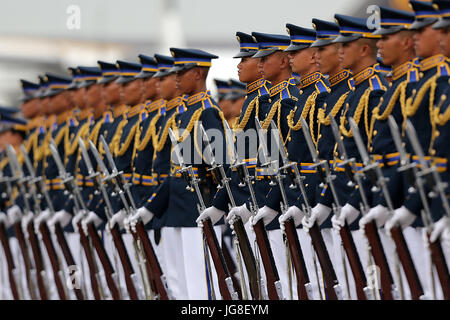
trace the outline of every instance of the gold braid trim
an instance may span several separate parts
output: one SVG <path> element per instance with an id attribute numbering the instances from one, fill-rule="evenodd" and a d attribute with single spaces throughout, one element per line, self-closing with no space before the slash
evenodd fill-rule
<path id="1" fill-rule="evenodd" d="M 350 92 L 347 92 L 341 96 L 331 110 L 329 114 L 325 118 L 325 109 L 321 108 L 318 111 L 318 122 L 323 125 L 328 126 L 332 123 L 330 117 L 335 117 L 341 109 L 349 93 Z"/>
<path id="2" fill-rule="evenodd" d="M 354 119 L 357 125 L 358 125 L 361 119 L 363 112 L 365 113 L 366 129 L 366 134 L 368 131 L 368 118 L 367 111 L 369 102 L 369 98 L 371 91 L 372 91 L 370 87 L 365 90 L 365 91 L 361 97 L 357 107 L 353 116 Z M 346 129 L 345 125 L 347 121 L 345 116 L 348 110 L 348 107 L 344 112 L 340 119 L 340 128 L 341 132 L 344 136 L 349 138 L 354 136 L 351 130 L 352 129 Z"/>
<path id="3" fill-rule="evenodd" d="M 200 108 L 194 112 L 186 128 L 183 132 L 181 136 L 178 138 L 178 142 L 181 143 L 189 136 L 191 132 L 194 127 L 194 125 L 200 118 L 204 109 L 205 108 Z"/>
<path id="4" fill-rule="evenodd" d="M 247 123 L 254 108 L 256 107 L 256 112 L 260 111 L 259 110 L 259 97 L 257 96 L 250 102 L 242 118 L 241 122 L 239 122 L 239 118 L 238 117 L 233 125 L 233 129 L 236 131 L 239 131 L 244 129 Z M 257 112 L 256 115 L 257 117 Z"/>
<path id="5" fill-rule="evenodd" d="M 116 144 L 117 146 L 120 141 L 120 139 L 122 134 L 123 128 L 128 122 L 128 121 L 125 116 L 121 121 L 117 127 L 112 139 L 109 145 L 110 150 L 115 154 Z M 104 153 L 103 147 L 102 149 L 103 153 Z"/>
<path id="6" fill-rule="evenodd" d="M 123 130 L 123 126 L 115 133 L 120 133 L 120 134 L 114 148 L 114 155 L 117 157 L 124 155 L 128 149 L 131 143 L 135 137 L 135 133 L 138 126 L 139 126 L 139 122 L 138 122 L 132 126 L 129 133 L 124 142 L 123 141 L 120 147 L 120 141 L 122 134 Z"/>
<path id="7" fill-rule="evenodd" d="M 58 146 L 64 137 L 68 134 L 69 128 L 68 126 L 63 126 L 65 127 L 61 128 L 54 139 L 56 146 Z M 48 136 L 46 136 L 46 137 L 43 144 L 43 154 L 44 156 L 48 156 L 51 154 L 50 149 L 48 146 L 50 143 L 51 138 L 52 136 L 52 132 L 48 132 L 51 134 Z"/>
<path id="8" fill-rule="evenodd" d="M 64 140 L 65 148 L 65 152 L 66 156 L 70 156 L 74 154 L 78 147 L 79 136 L 80 138 L 81 136 L 83 140 L 85 139 L 87 134 L 89 130 L 89 122 L 86 122 L 86 123 L 82 125 L 80 129 L 78 130 L 77 134 L 73 140 L 72 145 L 70 142 L 69 136 L 69 132 L 65 135 Z"/>
<path id="9" fill-rule="evenodd" d="M 441 109 L 442 104 L 446 98 L 446 96 L 442 96 L 441 99 L 442 102 L 435 108 L 434 109 L 432 114 L 432 118 L 435 123 L 440 126 L 444 126 L 450 119 L 450 109 L 448 106 L 446 109 L 443 113 L 439 113 Z"/>
<path id="10" fill-rule="evenodd" d="M 390 99 L 388 104 L 382 114 L 379 114 L 380 110 L 380 106 L 383 102 L 383 98 L 380 99 L 379 105 L 375 107 L 372 111 L 372 116 L 370 122 L 368 137 L 368 146 L 370 146 L 372 142 L 373 138 L 374 125 L 377 120 L 386 120 L 392 112 L 397 101 L 399 99 L 402 114 L 404 119 L 406 119 L 405 111 L 406 105 L 406 88 L 408 84 L 408 80 L 404 80 L 406 81 L 401 82 L 396 89 Z"/>
<path id="11" fill-rule="evenodd" d="M 406 102 L 406 104 L 405 113 L 407 117 L 411 117 L 414 116 L 424 97 L 424 96 L 428 90 L 432 87 L 432 86 L 434 82 L 434 89 L 436 85 L 437 74 L 425 82 L 421 88 L 419 90 L 415 99 L 414 100 L 414 96 L 409 97 Z M 433 100 L 434 98 L 434 90 L 433 92 Z M 430 99 L 431 97 L 431 91 L 430 93 Z"/>
<path id="12" fill-rule="evenodd" d="M 174 113 L 168 120 L 163 130 L 160 139 L 159 137 L 155 135 L 154 140 L 154 147 L 156 152 L 160 152 L 163 149 L 167 139 L 168 135 L 168 130 L 175 125 L 175 120 L 177 113 Z"/>
<path id="13" fill-rule="evenodd" d="M 38 145 L 38 139 L 39 129 L 36 129 L 34 133 L 33 131 L 33 134 L 29 135 L 27 140 L 26 143 L 25 147 L 27 151 L 28 154 L 32 148 L 33 149 L 36 150 Z"/>
<path id="14" fill-rule="evenodd" d="M 140 138 L 142 131 L 139 125 L 136 130 L 135 147 L 136 151 L 143 151 L 152 137 L 154 141 L 154 137 L 156 133 L 156 123 L 160 117 L 161 116 L 159 112 L 152 118 L 152 119 L 146 132 L 144 137 L 141 141 Z"/>
<path id="15" fill-rule="evenodd" d="M 318 95 L 318 91 L 314 91 L 308 98 L 306 101 L 302 111 L 301 116 L 295 125 L 294 124 L 294 117 L 296 110 L 296 108 L 290 112 L 290 113 L 287 118 L 289 128 L 295 131 L 300 130 L 302 126 L 300 118 L 303 117 L 306 121 L 308 114 L 313 118 L 312 115 L 314 114 L 316 99 Z M 312 122 L 313 124 L 313 119 L 310 119 L 310 126 Z"/>
<path id="16" fill-rule="evenodd" d="M 94 127 L 88 138 L 97 146 L 99 133 L 102 125 L 103 125 L 104 121 L 104 117 L 102 120 L 98 121 L 98 122 Z"/>
<path id="17" fill-rule="evenodd" d="M 261 122 L 262 129 L 267 130 L 275 114 L 281 107 L 281 99 L 279 99 L 273 104 L 266 118 L 263 120 Z M 278 116 L 279 118 L 279 115 Z"/>

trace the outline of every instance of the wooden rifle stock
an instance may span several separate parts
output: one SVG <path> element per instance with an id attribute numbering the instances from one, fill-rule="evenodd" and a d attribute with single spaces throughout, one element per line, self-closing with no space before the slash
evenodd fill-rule
<path id="1" fill-rule="evenodd" d="M 59 222 L 58 222 L 54 224 L 56 238 L 59 244 L 66 262 L 67 266 L 75 266 L 76 264 L 69 247 L 65 236 L 62 228 Z M 73 289 L 76 296 L 77 300 L 84 300 L 84 296 L 82 291 L 80 288 L 76 288 L 74 287 Z"/>
<path id="2" fill-rule="evenodd" d="M 0 240 L 3 246 L 4 250 L 8 268 L 8 275 L 9 279 L 10 287 L 14 300 L 20 300 L 20 297 L 14 274 L 15 265 L 14 262 L 11 249 L 8 240 L 4 224 L 0 222 Z"/>
<path id="3" fill-rule="evenodd" d="M 382 295 L 382 299 L 393 300 L 394 298 L 392 294 L 393 284 L 393 280 L 385 254 L 383 249 L 376 225 L 374 221 L 373 221 L 366 224 L 364 229 L 370 246 L 371 253 L 373 257 L 376 264 L 380 270 L 381 286 Z"/>
<path id="4" fill-rule="evenodd" d="M 391 230 L 391 235 L 396 247 L 397 252 L 405 274 L 410 289 L 412 300 L 419 300 L 424 293 L 422 286 L 415 267 L 409 250 L 400 226 L 394 226 Z"/>
<path id="5" fill-rule="evenodd" d="M 60 273 L 61 272 L 56 251 L 54 247 L 48 227 L 45 222 L 41 222 L 38 227 L 40 232 L 42 236 L 43 242 L 48 254 L 52 269 L 55 283 L 60 300 L 67 300 L 66 294 L 65 292 L 64 285 L 61 280 Z"/>
<path id="6" fill-rule="evenodd" d="M 114 270 L 109 258 L 98 234 L 93 224 L 91 223 L 87 224 L 88 230 L 88 234 L 92 241 L 94 247 L 100 260 L 104 270 L 107 284 L 112 296 L 113 300 L 119 300 L 121 299 L 119 290 L 113 278 Z"/>
<path id="7" fill-rule="evenodd" d="M 38 288 L 41 300 L 48 300 L 46 288 L 42 273 L 45 272 L 42 256 L 41 250 L 39 244 L 36 234 L 34 232 L 34 225 L 33 221 L 30 221 L 27 226 L 27 230 L 29 237 L 29 241 L 31 245 L 31 248 L 36 268 L 37 276 L 37 280 Z"/>
<path id="8" fill-rule="evenodd" d="M 236 236 L 239 242 L 239 248 L 242 254 L 242 256 L 247 272 L 249 284 L 249 288 L 253 299 L 261 299 L 260 294 L 257 275 L 258 275 L 256 263 L 254 255 L 243 223 L 241 218 L 237 217 L 233 225 Z"/>
<path id="9" fill-rule="evenodd" d="M 134 271 L 130 260 L 124 243 L 122 238 L 120 234 L 119 228 L 116 223 L 112 229 L 111 227 L 111 233 L 114 243 L 119 255 L 122 265 L 124 272 L 125 280 L 130 299 L 131 300 L 138 300 L 137 292 L 135 286 L 131 277 L 134 273 Z"/>
<path id="10" fill-rule="evenodd" d="M 268 295 L 270 300 L 278 300 L 280 299 L 277 292 L 275 284 L 279 280 L 279 276 L 277 271 L 269 240 L 263 223 L 260 219 L 253 227 L 255 233 L 258 246 L 261 256 L 263 263 L 267 281 L 267 287 Z"/>
<path id="11" fill-rule="evenodd" d="M 17 238 L 22 255 L 25 266 L 25 273 L 27 284 L 28 289 L 32 300 L 36 300 L 37 299 L 37 295 L 34 289 L 34 285 L 31 276 L 30 272 L 32 268 L 31 261 L 28 250 L 28 247 L 20 222 L 16 222 L 13 226 L 14 231 Z"/>
<path id="12" fill-rule="evenodd" d="M 355 282 L 356 292 L 358 300 L 366 300 L 367 298 L 364 289 L 367 283 L 366 277 L 357 251 L 351 232 L 347 223 L 340 229 L 340 235 L 344 249 L 346 253 Z"/>
<path id="13" fill-rule="evenodd" d="M 312 244 L 319 260 L 321 266 L 327 292 L 327 296 L 328 300 L 336 300 L 338 299 L 335 291 L 334 286 L 338 284 L 337 278 L 326 247 L 321 233 L 316 222 L 314 225 L 308 231 L 311 237 Z"/>
<path id="14" fill-rule="evenodd" d="M 222 245 L 221 247 L 223 256 L 227 266 L 230 272 L 233 285 L 236 290 L 238 294 L 238 299 L 242 301 L 242 289 L 240 285 L 239 281 L 236 276 L 237 270 L 237 268 L 234 262 L 228 247 L 224 241 L 223 237 L 222 240 Z"/>
<path id="15" fill-rule="evenodd" d="M 231 300 L 232 298 L 231 294 L 226 283 L 226 279 L 230 277 L 229 271 L 227 267 L 213 227 L 210 219 L 204 219 L 203 222 L 203 232 L 205 233 L 206 239 L 213 261 L 217 273 L 218 279 L 219 289 L 223 300 Z M 212 272 L 212 270 L 209 271 Z"/>
<path id="16" fill-rule="evenodd" d="M 434 242 L 429 241 L 429 249 L 430 247 L 432 261 L 435 266 L 442 289 L 445 300 L 450 300 L 450 280 L 449 271 L 442 248 L 439 238 Z M 429 234 L 428 237 L 429 240 Z"/>
<path id="17" fill-rule="evenodd" d="M 292 260 L 294 265 L 294 269 L 296 274 L 297 284 L 297 288 L 298 296 L 299 300 L 309 300 L 309 299 L 305 285 L 309 284 L 310 282 L 301 248 L 299 241 L 297 232 L 294 223 L 292 219 L 288 219 L 284 224 L 285 228 L 285 232 L 287 239 Z"/>
<path id="18" fill-rule="evenodd" d="M 159 294 L 161 300 L 168 300 L 168 294 L 165 286 L 162 280 L 163 273 L 155 252 L 153 247 L 151 243 L 142 221 L 138 221 L 136 225 L 136 234 L 133 233 L 133 236 L 137 236 L 141 242 L 143 246 L 144 251 L 146 258 L 146 263 L 149 267 L 150 271 L 149 275 L 151 280 L 152 290 Z"/>
<path id="19" fill-rule="evenodd" d="M 98 281 L 97 276 L 98 270 L 96 269 L 96 265 L 94 261 L 94 257 L 90 247 L 89 240 L 84 232 L 82 228 L 81 222 L 78 222 L 77 227 L 78 225 L 78 230 L 80 237 L 80 242 L 82 246 L 85 253 L 86 258 L 88 265 L 90 277 L 91 286 L 93 294 L 95 300 L 101 300 L 102 298 L 100 290 L 100 284 Z"/>

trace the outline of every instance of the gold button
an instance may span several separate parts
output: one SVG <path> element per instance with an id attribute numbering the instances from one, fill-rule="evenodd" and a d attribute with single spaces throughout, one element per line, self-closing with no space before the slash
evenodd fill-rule
<path id="1" fill-rule="evenodd" d="M 431 151 L 430 149 L 430 153 L 433 157 L 435 155 L 436 151 L 437 150 L 433 149 Z"/>
<path id="2" fill-rule="evenodd" d="M 318 138 L 320 139 L 322 137 L 322 133 L 321 135 L 320 133 Z"/>
<path id="3" fill-rule="evenodd" d="M 420 78 L 422 78 L 424 74 L 422 73 L 424 72 L 420 72 L 419 75 Z"/>
<path id="4" fill-rule="evenodd" d="M 369 150 L 369 152 L 372 152 L 373 151 L 373 147 L 370 147 Z"/>
<path id="5" fill-rule="evenodd" d="M 303 90 L 301 90 L 299 92 L 301 96 L 303 94 Z"/>
<path id="6" fill-rule="evenodd" d="M 247 99 L 247 97 L 249 96 L 245 95 L 245 99 Z"/>
<path id="7" fill-rule="evenodd" d="M 377 135 L 377 130 L 374 130 L 373 134 L 374 136 Z"/>
<path id="8" fill-rule="evenodd" d="M 435 137 L 437 137 L 441 134 L 440 133 L 437 129 L 435 132 Z"/>
<path id="9" fill-rule="evenodd" d="M 325 102 L 323 105 L 324 109 L 325 108 L 327 107 L 327 103 Z"/>
<path id="10" fill-rule="evenodd" d="M 389 87 L 392 87 L 392 83 L 389 83 Z"/>
<path id="11" fill-rule="evenodd" d="M 288 137 L 288 141 L 291 141 L 293 139 L 290 137 Z"/>

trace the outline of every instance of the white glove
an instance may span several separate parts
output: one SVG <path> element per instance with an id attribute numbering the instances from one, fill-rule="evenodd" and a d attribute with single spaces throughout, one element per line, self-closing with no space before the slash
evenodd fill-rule
<path id="1" fill-rule="evenodd" d="M 135 231 L 135 227 L 137 222 L 139 219 L 142 220 L 143 224 L 145 225 L 151 221 L 153 219 L 154 215 L 154 214 L 145 207 L 140 207 L 136 212 L 130 219 L 130 225 L 133 230 L 134 231 Z"/>
<path id="2" fill-rule="evenodd" d="M 29 211 L 29 212 L 24 215 L 23 216 L 21 222 L 21 226 L 23 231 L 25 235 L 28 235 L 28 232 L 27 228 L 29 224 L 32 220 L 34 215 L 33 214 L 33 213 Z"/>
<path id="3" fill-rule="evenodd" d="M 34 224 L 35 232 L 38 233 L 40 224 L 42 223 L 46 223 L 50 218 L 51 217 L 51 213 L 49 209 L 48 208 L 40 212 L 40 214 L 35 217 L 34 220 Z"/>
<path id="4" fill-rule="evenodd" d="M 447 227 L 443 232 L 442 236 L 441 234 L 442 244 L 446 249 L 443 250 L 448 251 L 450 251 L 450 227 Z"/>
<path id="5" fill-rule="evenodd" d="M 7 216 L 4 212 L 0 212 L 0 223 L 3 223 L 5 229 L 8 229 L 10 225 L 11 225 Z"/>
<path id="6" fill-rule="evenodd" d="M 208 217 L 211 221 L 212 225 L 215 225 L 226 213 L 223 211 L 218 209 L 213 206 L 210 206 L 204 210 L 196 220 L 198 227 L 203 227 L 203 220 L 207 219 Z"/>
<path id="7" fill-rule="evenodd" d="M 126 230 L 129 234 L 131 230 L 131 228 L 130 230 L 131 224 L 130 225 L 132 217 L 133 216 L 128 216 L 126 217 L 125 217 L 123 221 L 125 231 Z"/>
<path id="8" fill-rule="evenodd" d="M 97 215 L 94 212 L 90 211 L 87 215 L 81 222 L 83 230 L 87 235 L 88 231 L 88 224 L 93 223 L 95 227 L 97 227 L 102 223 L 102 219 Z"/>
<path id="9" fill-rule="evenodd" d="M 439 239 L 440 237 L 443 233 L 445 229 L 449 228 L 449 218 L 446 216 L 444 216 L 434 224 L 433 229 L 430 236 L 430 242 L 432 242 L 432 243 Z"/>
<path id="10" fill-rule="evenodd" d="M 303 211 L 300 210 L 297 206 L 293 205 L 294 206 L 289 207 L 287 211 L 279 217 L 278 222 L 279 220 L 281 230 L 284 232 L 285 230 L 285 223 L 288 219 L 292 218 L 293 222 L 296 227 L 301 224 L 302 219 L 305 215 Z"/>
<path id="11" fill-rule="evenodd" d="M 85 214 L 85 212 L 84 210 L 80 210 L 72 219 L 72 225 L 75 232 L 78 232 L 78 224 L 83 218 Z"/>
<path id="12" fill-rule="evenodd" d="M 238 215 L 240 217 L 244 225 L 249 219 L 252 215 L 252 213 L 247 209 L 246 204 L 236 207 L 232 208 L 228 214 L 226 218 L 226 221 L 231 225 L 232 225 L 234 220 Z"/>
<path id="13" fill-rule="evenodd" d="M 66 227 L 70 222 L 72 218 L 72 215 L 64 210 L 57 211 L 47 222 L 49 228 L 53 233 L 56 222 L 60 224 L 62 228 Z"/>
<path id="14" fill-rule="evenodd" d="M 387 208 L 386 207 L 381 205 L 374 206 L 376 207 L 370 209 L 369 212 L 360 219 L 359 224 L 360 228 L 363 229 L 367 223 L 369 223 L 374 220 L 376 223 L 377 227 L 382 227 L 386 222 L 389 216 L 389 212 Z"/>
<path id="15" fill-rule="evenodd" d="M 359 210 L 358 210 L 348 203 L 344 205 L 344 206 L 341 210 L 339 218 L 335 214 L 332 218 L 332 224 L 334 229 L 338 231 L 345 225 L 345 221 L 349 225 L 356 220 L 360 213 Z"/>
<path id="16" fill-rule="evenodd" d="M 15 205 L 13 205 L 13 206 L 7 209 L 7 215 L 10 222 L 10 224 L 14 224 L 22 218 L 22 212 L 19 206 Z"/>
<path id="17" fill-rule="evenodd" d="M 108 231 L 115 226 L 116 222 L 118 225 L 120 230 L 121 229 L 124 227 L 124 220 L 127 216 L 127 213 L 124 211 L 126 210 L 121 209 L 111 217 L 106 226 L 106 228 Z"/>
<path id="18" fill-rule="evenodd" d="M 258 221 L 262 219 L 265 226 L 269 224 L 276 216 L 278 212 L 266 206 L 264 206 L 258 210 L 258 212 L 255 216 L 251 216 L 249 220 L 250 220 L 250 226 L 253 230 L 253 225 L 255 225 Z"/>
<path id="19" fill-rule="evenodd" d="M 319 226 L 326 220 L 329 215 L 331 211 L 331 208 L 319 203 L 313 208 L 312 209 L 311 215 L 310 217 L 304 216 L 301 223 L 305 229 L 310 229 L 314 224 L 317 220 L 317 225 Z"/>
<path id="20" fill-rule="evenodd" d="M 385 224 L 385 229 L 389 236 L 390 236 L 390 231 L 394 226 L 399 225 L 404 229 L 410 225 L 415 221 L 416 217 L 413 213 L 409 211 L 406 207 L 403 206 L 395 210 L 394 214 Z"/>

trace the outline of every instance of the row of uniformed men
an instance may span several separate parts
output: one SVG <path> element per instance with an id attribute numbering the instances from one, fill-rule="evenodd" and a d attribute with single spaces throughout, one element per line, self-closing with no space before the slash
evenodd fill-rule
<path id="1" fill-rule="evenodd" d="M 26 142 L 27 151 L 32 155 L 38 174 L 45 176 L 57 213 L 51 216 L 44 203 L 37 221 L 47 220 L 49 226 L 59 221 L 75 239 L 72 244 L 75 251 L 77 235 L 70 230 L 84 215 L 75 212 L 73 202 L 65 196 L 55 163 L 47 152 L 50 136 L 54 139 L 70 173 L 76 176 L 90 210 L 83 223 L 94 222 L 100 229 L 106 220 L 103 201 L 94 191 L 86 165 L 79 155 L 78 137 L 91 140 L 102 150 L 97 138 L 103 133 L 113 153 L 116 166 L 133 184 L 133 196 L 139 208 L 132 218 L 127 216 L 118 198 L 112 201 L 115 213 L 107 225 L 132 226 L 139 218 L 148 225 L 155 246 L 173 296 L 178 299 L 206 299 L 212 290 L 204 274 L 212 272 L 217 293 L 215 271 L 205 270 L 201 230 L 195 227 L 207 217 L 217 223 L 228 211 L 227 222 L 239 215 L 250 226 L 264 219 L 284 292 L 289 288 L 286 257 L 282 234 L 283 224 L 289 217 L 304 228 L 297 229 L 316 298 L 324 296 L 319 266 L 314 264 L 314 256 L 306 230 L 316 222 L 320 225 L 340 282 L 346 284 L 344 267 L 340 261 L 340 240 L 331 227 L 338 229 L 346 222 L 350 225 L 362 261 L 368 261 L 363 233 L 364 225 L 375 218 L 381 233 L 390 263 L 394 267 L 394 247 L 384 233 L 397 224 L 402 224 L 427 296 L 434 297 L 428 270 L 430 263 L 420 234 L 424 233 L 420 216 L 421 202 L 414 194 L 408 194 L 406 184 L 397 170 L 399 160 L 386 121 L 391 113 L 401 126 L 406 118 L 411 120 L 419 133 L 422 146 L 441 169 L 446 163 L 445 130 L 446 126 L 446 102 L 436 104 L 447 89 L 447 2 L 436 1 L 440 10 L 426 2 L 410 1 L 417 15 L 381 7 L 381 28 L 374 32 L 368 29 L 363 19 L 339 15 L 335 16 L 337 24 L 313 18 L 314 30 L 287 24 L 290 36 L 256 33 L 237 33 L 240 46 L 238 72 L 240 81 L 247 83 L 247 93 L 242 111 L 234 126 L 235 131 L 256 129 L 252 118 L 259 118 L 267 126 L 272 118 L 276 120 L 290 160 L 297 162 L 306 184 L 309 204 L 313 207 L 311 217 L 305 217 L 301 209 L 304 202 L 298 191 L 287 188 L 289 211 L 280 216 L 280 187 L 270 187 L 268 179 L 257 166 L 257 153 L 251 145 L 246 146 L 244 158 L 251 173 L 256 176 L 255 187 L 259 210 L 255 217 L 249 209 L 249 189 L 238 187 L 236 173 L 231 171 L 231 188 L 237 206 L 229 211 L 227 194 L 222 190 L 216 193 L 216 187 L 206 175 L 207 164 L 194 162 L 194 155 L 186 163 L 195 165 L 195 171 L 203 180 L 202 192 L 209 207 L 198 217 L 196 194 L 186 191 L 186 183 L 170 160 L 171 145 L 167 136 L 169 127 L 190 133 L 199 119 L 207 130 L 213 128 L 223 132 L 223 114 L 206 89 L 207 70 L 215 56 L 199 50 L 171 49 L 174 59 L 156 55 L 157 65 L 152 58 L 141 56 L 142 66 L 119 61 L 121 75 L 116 82 L 115 66 L 101 63 L 103 75 L 97 69 L 80 67 L 72 80 L 49 76 L 50 90 L 26 87 L 27 97 L 22 109 L 29 112 L 31 130 Z M 330 116 L 338 121 L 349 158 L 361 159 L 347 122 L 348 117 L 354 118 L 371 153 L 383 166 L 383 174 L 389 177 L 389 189 L 396 209 L 392 218 L 382 193 L 367 193 L 372 209 L 360 220 L 360 197 L 356 188 L 347 186 L 348 180 L 336 156 L 330 126 Z M 320 158 L 333 162 L 340 201 L 344 205 L 338 218 L 330 214 L 333 201 L 329 188 L 320 188 L 301 127 L 300 115 L 307 120 Z M 448 235 L 448 222 L 439 199 L 430 199 L 435 227 L 432 237 L 439 239 Z M 10 223 L 22 218 L 23 206 L 20 197 L 13 203 L 4 203 Z M 388 84 L 376 62 L 377 48 L 385 65 L 392 66 L 392 82 Z M 57 115 L 44 130 L 37 115 L 39 111 Z M 349 274 L 347 298 L 356 298 L 353 277 Z M 71 91 L 78 111 L 77 117 L 68 115 L 74 110 L 69 98 Z M 179 141 L 188 143 L 195 150 L 194 141 L 189 141 L 188 134 L 181 134 Z M 431 78 L 439 85 L 432 89 L 424 84 Z M 300 75 L 299 83 L 292 77 L 292 71 Z M 34 95 L 30 89 L 46 94 Z M 155 83 L 159 84 L 161 90 L 155 91 Z M 215 227 L 220 239 L 221 228 Z M 106 103 L 101 103 L 101 91 Z M 437 297 L 443 296 L 438 287 Z M 121 92 L 116 87 L 123 83 Z"/>

